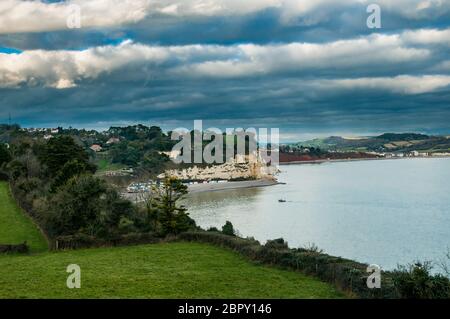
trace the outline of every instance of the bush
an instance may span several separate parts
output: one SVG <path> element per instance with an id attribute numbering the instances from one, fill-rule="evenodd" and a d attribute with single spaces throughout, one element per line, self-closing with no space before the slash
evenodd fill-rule
<path id="1" fill-rule="evenodd" d="M 0 167 L 4 164 L 9 162 L 11 160 L 11 156 L 9 151 L 6 145 L 2 143 L 0 143 Z"/>
<path id="2" fill-rule="evenodd" d="M 268 240 L 264 246 L 265 248 L 280 249 L 288 249 L 288 243 L 283 240 L 285 239 L 282 238 L 278 238 L 280 239 Z"/>
<path id="3" fill-rule="evenodd" d="M 226 235 L 233 236 L 236 234 L 233 226 L 231 222 L 230 221 L 226 221 L 225 225 L 222 228 L 222 233 Z"/>
<path id="4" fill-rule="evenodd" d="M 60 250 L 69 249 L 75 249 L 97 247 L 125 246 L 130 245 L 145 244 L 156 243 L 161 241 L 162 239 L 158 237 L 153 233 L 131 233 L 123 235 L 111 236 L 111 238 L 107 239 L 100 238 L 83 234 L 82 233 L 70 236 L 63 236 L 57 237 L 54 243 L 54 249 Z"/>
<path id="5" fill-rule="evenodd" d="M 442 275 L 433 275 L 430 273 L 432 268 L 428 262 L 423 263 L 418 262 L 407 267 L 399 267 L 399 269 L 393 273 L 393 281 L 401 297 L 411 299 L 445 299 L 450 298 L 450 280 Z"/>
<path id="6" fill-rule="evenodd" d="M 22 243 L 24 244 L 14 245 L 0 245 L 0 253 L 23 253 L 21 254 L 27 253 L 29 252 L 29 248 L 26 242 Z"/>
<path id="7" fill-rule="evenodd" d="M 317 245 L 313 243 L 309 243 L 307 244 L 298 250 L 301 251 L 308 252 L 312 254 L 322 254 L 324 251 L 317 246 Z"/>

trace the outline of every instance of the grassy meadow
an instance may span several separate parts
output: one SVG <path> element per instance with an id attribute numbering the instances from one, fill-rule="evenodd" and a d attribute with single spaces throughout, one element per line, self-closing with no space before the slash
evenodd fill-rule
<path id="1" fill-rule="evenodd" d="M 0 180 L 0 244 L 19 244 L 26 241 L 30 247 L 32 252 L 40 252 L 45 251 L 49 248 L 47 242 L 35 224 L 31 220 L 18 206 L 10 194 L 8 183 Z"/>
<path id="2" fill-rule="evenodd" d="M 196 243 L 165 243 L 139 246 L 120 247 L 44 253 L 26 256 L 0 256 L 0 298 L 338 298 L 343 296 L 329 285 L 299 273 L 253 264 L 234 252 L 206 244 Z M 81 289 L 67 289 L 66 284 L 67 275 L 66 267 L 70 264 L 78 264 L 81 268 Z"/>

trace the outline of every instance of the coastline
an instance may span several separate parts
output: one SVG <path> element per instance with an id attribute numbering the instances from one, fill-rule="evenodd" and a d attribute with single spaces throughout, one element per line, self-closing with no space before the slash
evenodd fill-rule
<path id="1" fill-rule="evenodd" d="M 189 196 L 191 194 L 211 192 L 219 191 L 240 189 L 260 187 L 266 187 L 275 185 L 286 184 L 274 179 L 263 178 L 263 179 L 240 181 L 229 181 L 225 183 L 216 183 L 194 184 L 188 185 Z M 415 157 L 403 157 L 381 158 L 365 158 L 343 159 L 327 159 L 304 161 L 283 162 L 279 163 L 280 166 L 304 164 L 320 164 L 325 163 L 348 162 L 379 160 L 390 160 L 425 159 L 450 158 L 449 156 L 431 156 L 427 157 L 423 156 L 419 156 Z M 141 202 L 140 193 L 128 193 L 124 192 L 120 195 L 126 199 L 136 202 Z"/>
<path id="2" fill-rule="evenodd" d="M 246 188 L 261 187 L 274 186 L 272 185 L 282 184 L 275 180 L 271 179 L 256 179 L 258 180 L 238 181 L 232 181 L 224 183 L 216 183 L 198 184 L 188 185 L 189 194 L 193 194 L 197 193 L 217 191 L 239 189 Z"/>
<path id="3" fill-rule="evenodd" d="M 259 187 L 264 187 L 276 185 L 283 184 L 274 179 L 256 179 L 258 180 L 236 181 L 231 181 L 224 183 L 216 183 L 196 184 L 188 185 L 188 195 L 192 194 L 210 192 L 218 191 L 239 189 Z M 134 202 L 142 202 L 141 193 L 130 193 L 122 192 L 121 195 L 124 198 Z"/>
<path id="4" fill-rule="evenodd" d="M 383 160 L 395 160 L 418 159 L 433 159 L 446 158 L 450 158 L 450 156 L 417 156 L 413 157 L 393 157 L 387 158 L 383 157 L 377 158 L 359 158 L 337 159 L 324 159 L 314 160 L 300 161 L 280 162 L 279 165 L 281 166 L 285 165 L 306 164 L 319 164 L 323 163 L 344 162 L 367 161 L 374 160 L 372 161 Z"/>

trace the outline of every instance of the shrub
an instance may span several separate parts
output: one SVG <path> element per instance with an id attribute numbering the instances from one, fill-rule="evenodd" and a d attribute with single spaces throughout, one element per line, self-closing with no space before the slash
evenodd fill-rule
<path id="1" fill-rule="evenodd" d="M 231 222 L 230 221 L 226 221 L 225 225 L 222 228 L 222 232 L 224 235 L 235 236 L 235 234 L 236 234 L 233 226 Z"/>
<path id="2" fill-rule="evenodd" d="M 134 230 L 134 222 L 126 217 L 122 216 L 118 224 L 118 227 L 121 232 L 128 233 Z"/>
<path id="3" fill-rule="evenodd" d="M 9 162 L 11 160 L 11 156 L 9 151 L 6 145 L 2 143 L 0 143 L 0 167 L 4 164 Z"/>
<path id="4" fill-rule="evenodd" d="M 393 281 L 401 297 L 411 299 L 435 299 L 450 298 L 450 280 L 440 274 L 434 275 L 430 273 L 432 268 L 429 262 L 420 263 L 422 262 L 416 262 L 415 264 L 404 267 L 399 267 L 393 274 Z"/>
<path id="5" fill-rule="evenodd" d="M 26 242 L 22 243 L 24 244 L 14 245 L 0 245 L 0 253 L 23 253 L 21 254 L 27 253 L 29 252 L 29 248 Z"/>
<path id="6" fill-rule="evenodd" d="M 122 246 L 141 244 L 157 243 L 161 241 L 161 238 L 159 238 L 153 233 L 130 233 L 128 234 L 115 236 L 108 239 L 99 238 L 92 236 L 85 235 L 80 233 L 75 235 L 69 236 L 63 236 L 57 237 L 54 244 L 54 248 L 58 250 L 67 249 L 75 249 L 95 247 Z"/>
<path id="7" fill-rule="evenodd" d="M 317 246 L 317 245 L 313 243 L 309 243 L 307 244 L 301 248 L 299 249 L 305 252 L 308 252 L 314 254 L 322 254 L 324 251 Z"/>
<path id="8" fill-rule="evenodd" d="M 278 238 L 280 239 L 268 240 L 264 246 L 265 248 L 280 249 L 288 249 L 288 243 L 283 240 L 285 239 L 282 238 Z"/>

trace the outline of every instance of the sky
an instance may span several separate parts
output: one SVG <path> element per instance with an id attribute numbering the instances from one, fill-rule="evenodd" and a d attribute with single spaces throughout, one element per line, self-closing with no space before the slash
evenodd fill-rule
<path id="1" fill-rule="evenodd" d="M 192 128 L 194 120 L 204 120 L 204 127 L 233 128 L 279 128 L 282 141 L 294 141 L 329 135 L 357 136 L 391 132 L 417 132 L 431 134 L 450 134 L 450 0 L 205 0 L 70 0 L 64 1 L 0 0 L 0 122 L 7 122 L 10 114 L 13 121 L 25 127 L 71 127 L 105 129 L 110 126 L 134 124 L 158 125 L 167 130 L 183 127 Z M 375 2 L 380 8 L 381 28 L 369 28 L 367 7 Z"/>

